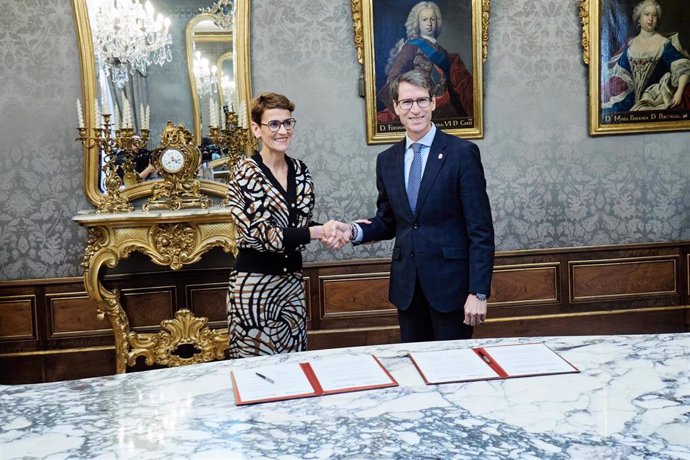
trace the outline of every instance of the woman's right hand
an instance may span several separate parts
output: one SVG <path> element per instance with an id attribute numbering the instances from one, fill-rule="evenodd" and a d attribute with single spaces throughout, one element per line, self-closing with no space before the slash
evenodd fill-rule
<path id="1" fill-rule="evenodd" d="M 330 249 L 340 249 L 350 241 L 350 228 L 348 224 L 340 222 L 334 220 L 330 220 L 323 226 L 324 230 L 324 235 L 320 242 Z"/>

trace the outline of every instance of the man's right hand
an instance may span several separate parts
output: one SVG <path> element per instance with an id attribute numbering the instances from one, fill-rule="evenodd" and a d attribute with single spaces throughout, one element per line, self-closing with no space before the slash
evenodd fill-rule
<path id="1" fill-rule="evenodd" d="M 333 220 L 329 220 L 323 227 L 324 231 L 324 236 L 321 242 L 327 247 L 331 249 L 339 249 L 341 248 L 350 241 L 350 226 L 346 223 Z"/>

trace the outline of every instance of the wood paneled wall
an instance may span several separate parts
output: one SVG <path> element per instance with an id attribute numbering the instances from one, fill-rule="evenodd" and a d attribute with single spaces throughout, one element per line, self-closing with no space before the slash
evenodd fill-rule
<path id="1" fill-rule="evenodd" d="M 498 252 L 495 264 L 488 322 L 475 330 L 475 337 L 499 337 L 690 332 L 690 242 Z M 0 383 L 41 382 L 110 374 L 114 372 L 113 341 L 109 323 L 96 318 L 95 308 L 86 295 L 81 277 L 60 279 L 0 282 Z M 309 345 L 311 349 L 393 343 L 399 340 L 395 307 L 387 301 L 390 261 L 377 259 L 308 264 L 305 268 L 305 286 L 308 308 Z M 225 300 L 229 268 L 194 266 L 181 271 L 125 269 L 105 276 L 106 285 L 121 289 L 123 305 L 135 330 L 154 333 L 162 320 L 170 318 L 178 308 L 189 308 L 198 316 L 208 316 L 211 327 L 225 328 Z"/>

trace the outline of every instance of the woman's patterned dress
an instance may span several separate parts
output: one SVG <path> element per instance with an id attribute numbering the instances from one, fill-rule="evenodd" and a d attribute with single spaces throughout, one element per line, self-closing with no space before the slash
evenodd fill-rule
<path id="1" fill-rule="evenodd" d="M 229 357 L 236 358 L 302 351 L 306 350 L 306 306 L 302 274 L 302 261 L 300 252 L 309 241 L 309 230 L 314 202 L 313 182 L 308 169 L 301 161 L 285 156 L 288 166 L 288 190 L 284 190 L 270 170 L 262 161 L 260 154 L 256 153 L 238 164 L 229 183 L 228 202 L 236 225 L 238 254 L 230 276 L 227 303 L 230 350 Z"/>

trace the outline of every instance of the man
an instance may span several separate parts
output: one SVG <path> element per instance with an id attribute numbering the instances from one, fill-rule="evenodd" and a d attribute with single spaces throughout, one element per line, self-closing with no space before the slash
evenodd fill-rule
<path id="1" fill-rule="evenodd" d="M 340 235 L 356 244 L 371 241 L 395 238 L 391 267 L 389 299 L 397 307 L 402 342 L 462 339 L 470 338 L 474 327 L 485 320 L 494 259 L 494 236 L 491 213 L 479 150 L 475 144 L 446 134 L 431 123 L 431 115 L 437 104 L 432 94 L 433 83 L 426 74 L 417 69 L 404 74 L 390 86 L 395 110 L 406 130 L 406 138 L 383 152 L 377 157 L 377 215 L 368 221 L 349 224 L 340 223 L 324 230 L 334 238 Z"/>

